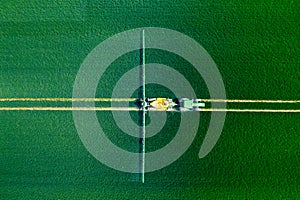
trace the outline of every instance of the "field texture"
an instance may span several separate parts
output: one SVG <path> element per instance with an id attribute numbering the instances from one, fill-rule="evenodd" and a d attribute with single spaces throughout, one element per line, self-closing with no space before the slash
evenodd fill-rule
<path id="1" fill-rule="evenodd" d="M 160 27 L 175 30 L 185 34 L 194 39 L 205 48 L 215 61 L 222 76 L 228 99 L 300 99 L 300 3 L 296 0 L 239 1 L 211 0 L 112 1 L 106 0 L 98 1 L 74 0 L 69 2 L 30 0 L 0 2 L 0 98 L 21 97 L 72 97 L 73 86 L 78 69 L 91 50 L 106 39 L 117 33 L 140 27 Z M 124 173 L 111 169 L 94 158 L 84 147 L 75 129 L 72 112 L 68 111 L 0 111 L 0 199 L 9 199 L 156 199 L 298 199 L 300 194 L 300 113 L 228 113 L 222 134 L 213 151 L 202 159 L 198 159 L 198 153 L 209 124 L 210 113 L 202 113 L 198 132 L 193 143 L 183 156 L 172 164 L 160 170 L 146 174 L 144 184 L 140 183 L 136 174 Z M 168 52 L 152 49 L 147 51 L 146 63 L 156 62 L 171 66 L 185 76 L 193 87 L 198 97 L 209 98 L 207 88 L 200 75 L 196 73 L 192 66 L 183 59 Z M 99 83 L 97 91 L 98 96 L 109 97 L 116 83 L 124 73 L 140 63 L 139 52 L 129 52 L 116 60 L 105 72 Z M 136 151 L 139 147 L 137 141 L 119 130 L 110 112 L 99 112 L 97 115 L 99 122 L 111 140 L 117 145 L 129 151 Z M 162 147 L 172 140 L 180 120 L 180 113 L 168 113 L 168 120 L 161 132 L 147 141 L 147 151 L 153 151 Z M 174 96 L 166 87 L 149 84 L 147 88 L 147 96 Z M 23 103 L 8 104 L 21 106 L 49 106 L 49 103 Z M 261 104 L 256 106 L 260 108 L 276 108 L 272 105 Z M 227 108 L 243 106 L 231 103 Z M 132 119 L 137 120 L 136 114 L 132 113 Z M 296 108 L 288 105 L 280 108 Z M 0 102 L 3 107 L 8 103 Z M 62 105 L 71 106 L 70 102 Z"/>

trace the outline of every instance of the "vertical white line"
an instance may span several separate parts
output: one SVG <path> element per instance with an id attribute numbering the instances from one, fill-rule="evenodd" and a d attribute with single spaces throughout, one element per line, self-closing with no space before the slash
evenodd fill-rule
<path id="1" fill-rule="evenodd" d="M 143 131 L 142 140 L 142 175 L 141 179 L 143 184 L 145 180 L 145 137 L 145 129 L 146 111 L 146 106 L 145 101 L 146 97 L 145 90 L 145 31 L 143 28 L 142 33 L 142 62 L 143 78 L 142 82 L 143 86 L 143 111 L 142 109 L 143 115 L 142 114 L 143 119 L 142 126 Z"/>

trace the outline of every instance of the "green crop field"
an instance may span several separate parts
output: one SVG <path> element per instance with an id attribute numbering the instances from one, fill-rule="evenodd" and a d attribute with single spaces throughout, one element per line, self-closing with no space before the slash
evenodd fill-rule
<path id="1" fill-rule="evenodd" d="M 227 99 L 267 99 L 300 100 L 300 2 L 296 0 L 236 1 L 180 0 L 139 0 L 127 1 L 91 0 L 52 1 L 30 0 L 28 1 L 1 1 L 0 9 L 0 98 L 19 98 L 58 97 L 71 98 L 76 75 L 81 65 L 87 56 L 95 47 L 106 39 L 120 32 L 141 27 L 158 27 L 171 29 L 182 33 L 192 38 L 205 48 L 218 67 L 224 83 Z M 224 127 L 221 136 L 213 150 L 204 159 L 199 159 L 198 153 L 208 128 L 211 113 L 201 113 L 197 135 L 191 146 L 178 160 L 165 168 L 145 174 L 145 183 L 140 182 L 137 174 L 125 173 L 110 168 L 100 162 L 89 153 L 81 142 L 74 124 L 72 111 L 0 111 L 0 199 L 296 199 L 300 197 L 300 113 L 227 113 Z M 161 63 L 169 66 L 181 73 L 190 83 L 199 98 L 210 98 L 208 90 L 202 78 L 188 62 L 172 53 L 160 50 L 148 49 L 146 57 L 146 63 Z M 113 62 L 101 77 L 96 94 L 100 97 L 110 97 L 114 86 L 124 73 L 140 64 L 139 51 L 134 51 L 123 55 Z M 138 140 L 121 132 L 114 122 L 112 112 L 97 112 L 97 118 L 103 129 L 112 142 L 120 147 L 129 151 L 138 151 Z M 155 136 L 147 139 L 146 152 L 154 151 L 168 144 L 174 136 L 180 122 L 181 113 L 167 113 L 167 122 L 163 129 Z M 161 85 L 147 84 L 147 96 L 176 97 L 169 89 Z M 0 102 L 0 107 L 15 106 L 57 106 L 58 102 Z M 255 106 L 259 108 L 284 109 L 300 109 L 298 105 L 278 105 L 260 104 Z M 253 105 L 229 104 L 227 108 L 248 108 Z M 137 113 L 131 113 L 132 120 L 137 121 Z M 72 106 L 71 102 L 63 102 L 58 105 Z M 137 97 L 137 91 L 131 96 Z"/>

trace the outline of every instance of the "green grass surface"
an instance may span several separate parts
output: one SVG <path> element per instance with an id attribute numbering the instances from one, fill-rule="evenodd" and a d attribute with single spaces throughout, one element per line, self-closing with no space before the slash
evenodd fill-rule
<path id="1" fill-rule="evenodd" d="M 73 1 L 61 4 L 50 1 L 35 1 L 0 3 L 0 97 L 71 97 L 73 84 L 80 65 L 91 50 L 98 44 L 116 33 L 135 28 L 151 26 L 167 28 L 179 31 L 193 38 L 203 46 L 213 58 L 222 74 L 228 99 L 300 99 L 300 39 L 300 3 L 296 1 L 277 1 L 273 0 L 244 2 L 228 1 L 170 1 Z M 93 198 L 108 199 L 237 199 L 297 199 L 300 194 L 300 138 L 300 114 L 242 113 L 227 113 L 224 129 L 217 144 L 211 153 L 201 161 L 197 156 L 210 119 L 210 113 L 202 113 L 198 134 L 192 145 L 180 159 L 164 169 L 146 174 L 146 184 L 138 183 L 136 175 L 116 171 L 105 166 L 90 155 L 84 147 L 77 134 L 71 112 L 25 111 L 0 111 L 0 199 L 35 199 L 39 198 L 60 199 L 89 199 Z M 207 89 L 202 79 L 184 60 L 166 52 L 149 50 L 147 56 L 147 62 L 157 62 L 172 66 L 189 79 L 197 94 L 203 98 L 209 98 Z M 139 64 L 137 52 L 131 52 L 121 57 L 110 66 L 99 83 L 98 95 L 110 95 L 114 85 L 125 72 Z M 170 119 L 163 131 L 153 138 L 149 139 L 149 151 L 162 146 L 173 138 L 173 128 L 181 114 L 168 114 Z M 107 129 L 107 134 L 117 143 L 116 135 L 120 133 L 114 124 L 110 113 L 98 113 L 98 119 Z M 132 138 L 122 134 L 120 146 L 134 151 Z M 169 91 L 149 89 L 148 95 L 165 94 Z M 121 70 L 115 68 L 120 64 L 124 66 Z"/>

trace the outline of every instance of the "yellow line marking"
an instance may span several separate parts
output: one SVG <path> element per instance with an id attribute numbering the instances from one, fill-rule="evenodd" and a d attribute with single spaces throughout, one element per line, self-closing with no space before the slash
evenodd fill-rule
<path id="1" fill-rule="evenodd" d="M 0 102 L 5 102 L 24 101 L 28 101 L 32 102 L 34 101 L 38 101 L 43 102 L 41 101 L 56 102 L 108 102 L 117 101 L 122 102 L 127 101 L 129 102 L 134 101 L 137 99 L 135 98 L 0 98 Z"/>
<path id="2" fill-rule="evenodd" d="M 105 102 L 120 101 L 118 102 L 126 101 L 130 102 L 136 100 L 136 98 L 0 98 L 0 102 L 4 102 L 23 101 L 45 101 L 56 102 L 54 101 L 61 102 L 74 102 L 78 101 L 78 102 L 82 101 L 91 102 Z M 300 103 L 300 100 L 252 100 L 232 99 L 201 99 L 202 102 L 219 102 L 238 103 Z"/>
<path id="3" fill-rule="evenodd" d="M 141 109 L 133 107 L 0 107 L 0 111 L 141 111 Z M 232 109 L 212 108 L 204 108 L 199 111 L 201 112 L 250 112 L 279 113 L 300 113 L 300 110 L 291 110 L 293 109 L 285 110 L 281 109 L 277 110 L 273 109 Z M 156 111 L 156 110 L 150 110 L 152 111 Z M 158 110 L 157 111 L 161 111 L 162 110 Z"/>
<path id="4" fill-rule="evenodd" d="M 206 102 L 220 102 L 237 103 L 300 103 L 300 100 L 247 100 L 231 99 L 201 99 L 201 101 Z"/>
<path id="5" fill-rule="evenodd" d="M 256 112 L 273 113 L 300 113 L 300 110 L 285 110 L 281 109 L 277 110 L 273 109 L 221 109 L 215 108 L 217 109 L 212 108 L 208 108 L 206 109 L 204 108 L 199 111 L 201 112 Z"/>
<path id="6" fill-rule="evenodd" d="M 131 107 L 0 107 L 0 111 L 140 111 L 140 109 L 139 108 Z"/>

